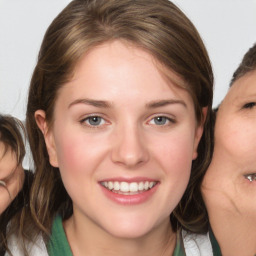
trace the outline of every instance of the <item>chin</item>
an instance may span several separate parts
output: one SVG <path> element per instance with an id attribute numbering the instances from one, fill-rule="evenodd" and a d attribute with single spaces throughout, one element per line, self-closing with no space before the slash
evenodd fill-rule
<path id="1" fill-rule="evenodd" d="M 152 229 L 151 228 L 147 228 L 140 226 L 135 227 L 135 226 L 132 225 L 128 227 L 120 227 L 120 226 L 115 229 L 107 230 L 106 231 L 112 236 L 119 239 L 138 239 L 143 237 L 150 233 L 150 232 Z"/>
<path id="2" fill-rule="evenodd" d="M 115 221 L 109 223 L 110 225 L 107 224 L 104 229 L 108 233 L 114 237 L 124 239 L 136 239 L 141 238 L 149 234 L 159 226 L 160 226 L 159 221 L 158 221 L 151 219 L 143 218 L 140 217 L 136 218 L 128 217 L 128 215 L 125 219 L 123 218 L 116 218 Z"/>

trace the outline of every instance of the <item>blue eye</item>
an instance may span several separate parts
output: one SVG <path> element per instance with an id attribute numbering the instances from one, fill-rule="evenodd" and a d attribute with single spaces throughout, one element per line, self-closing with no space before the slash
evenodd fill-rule
<path id="1" fill-rule="evenodd" d="M 84 122 L 89 126 L 99 126 L 105 124 L 105 120 L 101 117 L 97 116 L 91 116 L 89 117 L 88 117 L 82 120 L 82 124 Z"/>
<path id="2" fill-rule="evenodd" d="M 169 120 L 165 117 L 159 116 L 160 117 L 155 117 L 154 120 L 155 124 L 158 125 L 165 125 L 168 121 Z"/>
<path id="3" fill-rule="evenodd" d="M 151 124 L 159 126 L 163 126 L 167 125 L 171 122 L 174 123 L 174 120 L 171 119 L 164 116 L 157 116 L 153 118 L 152 118 L 149 123 L 150 124 Z"/>

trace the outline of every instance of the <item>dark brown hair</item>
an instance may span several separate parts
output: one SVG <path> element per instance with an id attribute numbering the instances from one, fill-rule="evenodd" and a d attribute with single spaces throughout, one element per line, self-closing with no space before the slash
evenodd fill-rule
<path id="1" fill-rule="evenodd" d="M 186 83 L 185 89 L 189 92 L 194 102 L 196 116 L 198 123 L 202 122 L 202 107 L 208 107 L 204 128 L 204 132 L 198 148 L 198 158 L 194 160 L 189 185 L 181 201 L 171 216 L 171 221 L 174 231 L 181 227 L 193 232 L 201 232 L 207 229 L 207 217 L 200 191 L 200 183 L 210 161 L 212 135 L 210 131 L 210 117 L 213 89 L 213 76 L 211 66 L 206 49 L 196 29 L 186 16 L 172 3 L 166 0 L 74 0 L 56 17 L 46 32 L 39 54 L 37 63 L 31 81 L 28 100 L 26 123 L 29 141 L 35 164 L 35 179 L 32 187 L 29 214 L 23 215 L 29 217 L 29 225 L 23 225 L 26 234 L 26 228 L 29 239 L 40 232 L 47 238 L 50 232 L 52 222 L 55 215 L 60 214 L 64 220 L 72 215 L 72 202 L 63 185 L 58 168 L 54 168 L 50 164 L 44 138 L 35 121 L 34 115 L 36 110 L 41 109 L 46 112 L 46 120 L 50 127 L 54 121 L 54 108 L 58 93 L 62 86 L 71 79 L 74 69 L 83 56 L 94 47 L 109 41 L 118 40 L 126 41 L 148 52 L 163 65 L 165 70 L 173 71 L 181 77 Z"/>
<path id="2" fill-rule="evenodd" d="M 256 44 L 254 44 L 246 53 L 243 58 L 242 61 L 234 73 L 230 83 L 230 86 L 237 80 L 249 72 L 254 71 L 256 68 Z"/>
<path id="3" fill-rule="evenodd" d="M 20 164 L 21 164 L 25 155 L 25 149 L 23 139 L 21 133 L 25 134 L 25 131 L 24 126 L 20 120 L 16 118 L 9 115 L 1 115 L 0 113 L 0 140 L 4 145 L 4 152 L 3 156 L 1 156 L 2 158 L 9 149 L 15 153 L 18 166 Z"/>
<path id="4" fill-rule="evenodd" d="M 25 148 L 22 133 L 25 137 L 25 130 L 22 122 L 18 119 L 9 115 L 0 115 L 0 142 L 3 142 L 4 150 L 3 155 L 0 156 L 0 160 L 5 155 L 8 150 L 10 150 L 16 155 L 17 166 L 21 165 L 25 154 Z M 7 208 L 0 216 L 0 255 L 4 254 L 5 250 L 7 250 L 7 244 L 6 229 L 9 222 L 18 211 L 23 207 L 24 203 L 24 198 L 26 197 L 28 202 L 28 192 L 24 197 L 24 191 L 19 193 L 19 194 Z M 18 229 L 20 225 L 13 225 Z M 15 219 L 19 219 L 17 215 Z"/>

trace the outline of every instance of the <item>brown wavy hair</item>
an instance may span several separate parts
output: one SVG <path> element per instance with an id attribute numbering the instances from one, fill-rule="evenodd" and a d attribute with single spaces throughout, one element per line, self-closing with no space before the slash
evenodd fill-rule
<path id="1" fill-rule="evenodd" d="M 176 230 L 181 227 L 192 232 L 204 232 L 207 228 L 207 217 L 200 191 L 201 181 L 210 161 L 212 136 L 210 128 L 211 119 L 210 115 L 212 103 L 213 85 L 213 78 L 212 69 L 206 49 L 196 29 L 184 13 L 168 0 L 74 0 L 56 17 L 46 32 L 41 47 L 30 85 L 26 118 L 27 133 L 35 165 L 35 177 L 31 191 L 30 209 L 24 209 L 24 214 L 23 231 L 30 239 L 41 232 L 46 239 L 50 233 L 52 222 L 55 215 L 60 214 L 64 220 L 72 216 L 72 202 L 63 185 L 58 168 L 54 168 L 50 164 L 44 138 L 35 121 L 34 114 L 36 110 L 41 109 L 45 111 L 47 124 L 51 127 L 54 121 L 54 107 L 60 88 L 71 79 L 76 65 L 87 52 L 96 46 L 114 40 L 120 40 L 128 42 L 150 53 L 158 61 L 162 64 L 168 77 L 168 70 L 173 71 L 186 81 L 185 88 L 193 98 L 196 116 L 198 123 L 202 122 L 202 107 L 209 107 L 204 126 L 204 132 L 198 148 L 198 158 L 193 161 L 191 176 L 188 187 L 179 204 L 171 215 L 172 228 Z"/>
<path id="2" fill-rule="evenodd" d="M 23 135 L 25 138 L 25 129 L 23 123 L 18 119 L 12 116 L 8 115 L 0 115 L 0 140 L 3 144 L 4 149 L 2 155 L 0 155 L 0 159 L 4 157 L 7 151 L 11 150 L 15 154 L 17 163 L 16 167 L 22 164 L 25 154 L 25 148 L 23 139 Z M 22 208 L 24 204 L 23 198 L 23 193 L 24 192 L 20 193 L 0 216 L 0 255 L 4 255 L 5 250 L 7 250 L 7 239 L 6 232 L 7 226 L 12 217 Z M 17 230 L 19 225 L 14 225 Z M 11 202 L 13 198 L 10 198 Z M 8 191 L 9 195 L 11 193 Z M 18 219 L 18 216 L 15 217 Z M 27 197 L 28 199 L 28 194 Z"/>
<path id="3" fill-rule="evenodd" d="M 9 149 L 10 150 L 15 153 L 17 162 L 17 165 L 21 164 L 24 158 L 25 154 L 25 148 L 22 135 L 21 133 L 25 134 L 25 129 L 23 123 L 18 119 L 12 116 L 8 115 L 1 115 L 0 113 L 0 141 L 3 143 L 4 147 L 4 152 L 2 156 L 0 156 L 1 159 Z"/>

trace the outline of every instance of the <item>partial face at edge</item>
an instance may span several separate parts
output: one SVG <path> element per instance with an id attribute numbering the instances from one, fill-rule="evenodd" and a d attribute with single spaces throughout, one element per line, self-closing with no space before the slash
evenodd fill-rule
<path id="1" fill-rule="evenodd" d="M 227 211 L 250 215 L 255 216 L 256 208 L 254 203 L 256 199 L 256 179 L 256 71 L 253 71 L 240 78 L 233 84 L 221 105 L 217 114 L 215 129 L 215 147 L 212 162 L 206 175 L 203 186 L 218 191 L 222 195 L 220 200 L 217 194 L 215 196 L 217 204 L 225 207 Z"/>
<path id="2" fill-rule="evenodd" d="M 16 155 L 11 149 L 7 149 L 7 150 L 4 155 L 5 147 L 5 146 L 2 141 L 1 143 L 0 141 L 0 180 L 4 181 L 2 182 L 6 185 L 0 184 L 0 214 L 4 212 L 4 211 L 16 196 L 21 188 L 23 183 L 24 175 L 23 169 L 22 166 L 17 166 L 17 160 Z"/>
<path id="3" fill-rule="evenodd" d="M 44 114 L 38 110 L 36 117 L 40 127 L 44 132 L 47 146 L 52 166 L 59 167 L 63 182 L 74 204 L 74 217 L 97 227 L 112 235 L 122 237 L 138 237 L 169 223 L 169 216 L 180 200 L 186 188 L 190 176 L 191 164 L 197 155 L 197 147 L 203 131 L 202 125 L 198 125 L 195 117 L 194 106 L 191 96 L 185 91 L 172 84 L 164 78 L 157 68 L 151 55 L 138 48 L 118 42 L 114 42 L 99 46 L 87 54 L 77 66 L 73 80 L 68 83 L 60 90 L 55 109 L 53 129 L 49 131 L 45 130 Z"/>

